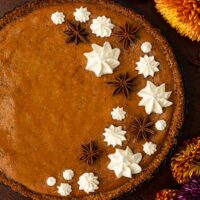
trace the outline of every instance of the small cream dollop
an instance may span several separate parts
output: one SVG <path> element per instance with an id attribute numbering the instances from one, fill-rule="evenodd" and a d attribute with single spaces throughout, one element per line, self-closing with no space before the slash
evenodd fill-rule
<path id="1" fill-rule="evenodd" d="M 54 24 L 58 25 L 59 24 L 63 24 L 61 23 L 65 22 L 65 16 L 63 12 L 57 12 L 59 11 L 56 12 L 51 15 L 51 19 Z"/>
<path id="2" fill-rule="evenodd" d="M 82 190 L 88 194 L 88 193 L 95 192 L 96 189 L 97 191 L 99 183 L 98 179 L 97 175 L 96 177 L 93 173 L 86 173 L 82 174 L 79 178 L 78 185 L 79 183 L 79 190 Z"/>
<path id="3" fill-rule="evenodd" d="M 112 109 L 114 110 L 111 112 L 112 118 L 112 119 L 116 120 L 121 121 L 124 119 L 125 119 L 126 112 L 122 109 L 124 108 L 117 107 Z"/>
<path id="4" fill-rule="evenodd" d="M 146 142 L 143 146 L 143 151 L 148 155 L 153 155 L 157 150 L 157 145 L 151 142 Z"/>
<path id="5" fill-rule="evenodd" d="M 156 61 L 155 60 L 154 56 L 150 56 L 144 55 L 144 57 L 140 57 L 140 60 L 137 62 L 136 63 L 137 67 L 135 69 L 139 71 L 138 73 L 141 74 L 143 74 L 145 78 L 149 76 L 152 76 L 153 77 L 155 73 L 159 71 L 158 65 L 159 67 L 160 63 Z"/>
<path id="6" fill-rule="evenodd" d="M 92 14 L 87 10 L 87 8 L 80 7 L 79 9 L 78 7 L 74 13 L 75 20 L 80 22 L 83 23 L 87 22 L 89 20 L 89 16 Z"/>
<path id="7" fill-rule="evenodd" d="M 90 26 L 91 29 L 93 34 L 96 34 L 97 37 L 102 37 L 100 38 L 106 37 L 110 37 L 112 33 L 112 29 L 114 28 L 114 24 L 111 23 L 111 19 L 104 16 L 100 16 L 95 19 L 93 19 L 92 24 Z"/>
<path id="8" fill-rule="evenodd" d="M 125 132 L 122 128 L 122 126 L 117 126 L 117 127 L 113 125 L 110 125 L 107 129 L 106 127 L 103 134 L 105 138 L 104 141 L 107 142 L 107 145 L 112 145 L 114 148 L 116 145 L 120 145 L 121 146 L 123 141 L 127 140 L 126 139 L 125 134 L 126 136 L 126 130 Z"/>
<path id="9" fill-rule="evenodd" d="M 145 53 L 149 53 L 152 49 L 152 44 L 149 42 L 144 42 L 141 46 L 141 50 Z"/>
<path id="10" fill-rule="evenodd" d="M 72 180 L 74 176 L 74 174 L 73 170 L 69 169 L 68 169 L 64 171 L 63 174 L 63 178 L 66 180 Z"/>
<path id="11" fill-rule="evenodd" d="M 165 120 L 158 120 L 155 124 L 156 129 L 160 131 L 163 131 L 166 127 L 167 125 Z"/>
<path id="12" fill-rule="evenodd" d="M 70 185 L 66 183 L 61 183 L 60 186 L 57 186 L 58 190 L 58 193 L 62 196 L 67 196 L 72 192 L 72 188 L 71 185 Z"/>
<path id="13" fill-rule="evenodd" d="M 52 177 L 49 177 L 46 182 L 48 186 L 54 186 L 56 183 L 56 178 Z"/>

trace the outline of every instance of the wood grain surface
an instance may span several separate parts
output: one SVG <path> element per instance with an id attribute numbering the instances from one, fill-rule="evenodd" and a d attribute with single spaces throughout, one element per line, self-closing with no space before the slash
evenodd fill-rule
<path id="1" fill-rule="evenodd" d="M 180 145 L 183 140 L 194 137 L 200 135 L 200 105 L 199 101 L 200 95 L 200 66 L 199 68 L 191 64 L 191 61 L 195 59 L 200 51 L 200 43 L 190 41 L 189 39 L 182 37 L 164 21 L 160 14 L 158 14 L 154 6 L 153 0 L 115 0 L 118 2 L 127 7 L 131 8 L 145 17 L 155 27 L 160 30 L 161 34 L 164 35 L 170 44 L 175 54 L 180 67 L 181 67 L 185 86 L 186 96 L 185 122 L 178 139 L 178 145 Z M 153 200 L 155 196 L 155 193 L 165 188 L 180 188 L 173 179 L 171 175 L 170 168 L 170 158 L 175 151 L 178 147 L 176 146 L 171 152 L 167 159 L 163 163 L 159 169 L 155 173 L 150 181 L 148 181 L 143 184 L 134 192 L 128 194 L 120 198 L 120 200 Z M 28 200 L 28 198 L 23 197 L 19 194 L 13 192 L 10 188 L 0 184 L 0 200 Z M 0 0 L 0 18 L 7 12 L 29 0 Z"/>

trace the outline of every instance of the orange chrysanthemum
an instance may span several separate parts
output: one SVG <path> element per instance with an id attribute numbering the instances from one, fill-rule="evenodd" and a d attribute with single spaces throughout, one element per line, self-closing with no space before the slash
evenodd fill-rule
<path id="1" fill-rule="evenodd" d="M 179 190 L 169 189 L 165 189 L 161 191 L 156 194 L 155 200 L 174 200 L 178 191 Z"/>
<path id="2" fill-rule="evenodd" d="M 194 41 L 195 40 L 200 41 L 200 0 L 155 0 L 156 6 L 158 10 L 168 22 L 172 27 L 176 28 L 176 29 L 180 34 L 188 37 Z"/>
<path id="3" fill-rule="evenodd" d="M 200 137 L 196 137 L 198 138 L 194 138 L 191 140 L 187 140 L 177 153 L 174 156 L 171 161 L 171 169 L 173 177 L 175 178 L 177 182 L 181 184 L 185 183 L 194 175 L 200 175 Z"/>

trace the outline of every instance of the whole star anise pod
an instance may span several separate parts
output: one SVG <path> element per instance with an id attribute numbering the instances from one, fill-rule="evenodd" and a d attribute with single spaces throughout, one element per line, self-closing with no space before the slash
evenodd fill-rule
<path id="1" fill-rule="evenodd" d="M 147 117 L 141 118 L 139 117 L 137 117 L 131 122 L 130 127 L 130 131 L 133 133 L 137 134 L 137 138 L 142 138 L 146 140 L 150 137 L 149 136 L 154 134 L 155 132 L 156 131 L 152 130 L 152 125 L 153 127 L 154 122 L 150 121 L 151 120 Z"/>
<path id="2" fill-rule="evenodd" d="M 136 35 L 140 28 L 138 27 L 140 26 L 132 26 L 128 23 L 126 21 L 126 24 L 122 27 L 123 26 L 119 26 L 117 30 L 114 33 L 115 36 L 116 34 L 117 38 L 118 36 L 119 42 L 123 43 L 123 45 L 124 49 L 128 49 L 132 43 L 133 43 L 136 38 Z"/>
<path id="3" fill-rule="evenodd" d="M 79 23 L 72 23 L 68 21 L 67 22 L 67 28 L 64 32 L 68 37 L 66 41 L 67 43 L 71 43 L 73 42 L 77 45 L 81 42 L 85 43 L 89 41 L 87 39 L 88 33 L 85 28 L 81 27 L 81 24 Z"/>
<path id="4" fill-rule="evenodd" d="M 114 96 L 118 94 L 123 94 L 127 99 L 129 95 L 129 93 L 133 91 L 133 87 L 135 86 L 134 82 L 136 78 L 134 77 L 129 77 L 129 74 L 127 73 L 123 73 L 125 74 L 120 74 L 120 75 L 116 77 L 114 81 L 108 81 L 107 84 L 111 85 L 116 88 L 113 93 L 113 97 Z"/>
<path id="5" fill-rule="evenodd" d="M 94 141 L 90 141 L 90 143 L 83 145 L 82 146 L 82 155 L 80 159 L 81 160 L 85 161 L 90 166 L 94 164 L 94 162 L 100 155 L 103 151 L 99 150 L 99 149 L 95 143 Z"/>

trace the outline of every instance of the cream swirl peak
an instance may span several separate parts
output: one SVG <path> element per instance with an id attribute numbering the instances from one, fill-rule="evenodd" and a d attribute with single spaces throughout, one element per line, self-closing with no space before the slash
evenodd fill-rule
<path id="1" fill-rule="evenodd" d="M 133 177 L 132 176 L 132 174 L 137 174 L 141 172 L 142 170 L 142 169 L 139 164 L 139 163 L 142 159 L 142 154 L 140 153 L 133 154 L 132 150 L 127 146 L 125 150 L 120 149 L 116 149 L 115 153 L 108 156 L 111 161 L 110 162 L 108 166 L 109 171 L 110 170 L 113 170 L 118 178 L 120 178 L 123 176 L 129 178 Z"/>
<path id="2" fill-rule="evenodd" d="M 56 183 L 56 178 L 54 177 L 49 177 L 46 182 L 48 186 L 54 186 Z"/>
<path id="3" fill-rule="evenodd" d="M 148 155 L 153 155 L 157 150 L 157 145 L 151 142 L 146 142 L 143 146 L 143 151 Z"/>
<path id="4" fill-rule="evenodd" d="M 53 23 L 57 25 L 61 24 L 65 22 L 65 16 L 63 12 L 57 12 L 59 11 L 56 12 L 51 15 L 51 19 Z"/>
<path id="5" fill-rule="evenodd" d="M 96 44 L 92 44 L 92 49 L 94 50 L 88 53 L 84 53 L 85 56 L 88 60 L 86 68 L 86 70 L 92 71 L 97 75 L 95 76 L 100 77 L 105 74 L 112 74 L 114 69 L 120 65 L 119 58 L 120 54 L 120 50 L 121 49 L 117 48 L 112 49 L 111 45 L 109 42 L 105 42 L 103 46 L 100 46 Z"/>
<path id="6" fill-rule="evenodd" d="M 143 44 L 142 42 L 141 49 L 144 53 L 148 53 L 151 52 L 152 48 L 152 44 L 149 42 L 144 42 Z"/>
<path id="7" fill-rule="evenodd" d="M 123 108 L 117 107 L 112 109 L 114 110 L 112 112 L 111 111 L 112 119 L 116 120 L 121 121 L 124 119 L 125 119 L 126 115 L 126 113 Z"/>
<path id="8" fill-rule="evenodd" d="M 172 92 L 166 92 L 165 89 L 165 84 L 160 85 L 158 86 L 154 85 L 151 81 L 147 81 L 146 87 L 139 91 L 138 94 L 139 97 L 142 97 L 142 99 L 139 103 L 139 106 L 145 106 L 145 110 L 147 114 L 155 113 L 159 114 L 163 113 L 163 108 L 171 106 L 173 103 L 169 101 L 168 100 L 168 99 L 171 95 Z"/>
<path id="9" fill-rule="evenodd" d="M 145 55 L 144 57 L 140 57 L 140 61 L 136 62 L 137 67 L 136 68 L 139 72 L 137 73 L 142 74 L 143 74 L 145 78 L 149 76 L 154 76 L 155 72 L 158 72 L 159 71 L 158 67 L 160 63 L 156 61 L 155 62 L 154 56 L 149 56 Z"/>
<path id="10" fill-rule="evenodd" d="M 157 130 L 162 131 L 166 128 L 167 124 L 165 120 L 158 120 L 155 124 L 155 126 Z"/>
<path id="11" fill-rule="evenodd" d="M 72 193 L 72 189 L 71 185 L 70 185 L 66 183 L 61 183 L 60 186 L 57 186 L 58 190 L 58 193 L 62 196 L 66 196 L 70 195 L 71 191 Z"/>
<path id="12" fill-rule="evenodd" d="M 64 171 L 63 174 L 63 178 L 66 180 L 72 180 L 74 176 L 74 171 L 70 169 L 68 169 Z"/>
<path id="13" fill-rule="evenodd" d="M 95 19 L 93 19 L 92 24 L 91 23 L 90 27 L 92 31 L 92 33 L 96 34 L 97 37 L 110 37 L 112 33 L 112 29 L 114 28 L 114 24 L 112 24 L 111 19 L 104 16 L 100 16 Z"/>
<path id="14" fill-rule="evenodd" d="M 92 14 L 86 9 L 88 8 L 83 8 L 82 5 L 79 9 L 78 7 L 74 13 L 75 20 L 80 22 L 83 23 L 87 22 L 89 20 L 89 16 Z"/>
<path id="15" fill-rule="evenodd" d="M 87 193 L 95 192 L 96 189 L 97 191 L 99 183 L 98 178 L 98 177 L 93 174 L 95 173 L 86 173 L 82 174 L 79 178 L 78 185 L 79 183 L 79 190 L 82 190 L 86 192 Z"/>
<path id="16" fill-rule="evenodd" d="M 116 145 L 120 145 L 121 146 L 123 141 L 127 140 L 126 139 L 125 134 L 126 136 L 126 131 L 122 130 L 122 127 L 120 126 L 117 127 L 113 125 L 109 125 L 111 126 L 109 128 L 105 128 L 105 132 L 103 134 L 105 137 L 104 141 L 107 142 L 108 145 L 112 145 L 114 148 Z"/>

